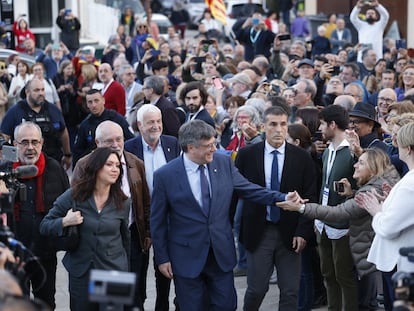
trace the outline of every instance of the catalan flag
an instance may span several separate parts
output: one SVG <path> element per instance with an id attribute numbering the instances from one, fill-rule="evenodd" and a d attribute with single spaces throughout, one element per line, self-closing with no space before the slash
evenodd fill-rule
<path id="1" fill-rule="evenodd" d="M 219 21 L 224 25 L 228 24 L 227 23 L 226 16 L 226 8 L 224 3 L 223 0 L 205 0 L 206 5 L 207 5 L 210 10 L 213 17 Z"/>

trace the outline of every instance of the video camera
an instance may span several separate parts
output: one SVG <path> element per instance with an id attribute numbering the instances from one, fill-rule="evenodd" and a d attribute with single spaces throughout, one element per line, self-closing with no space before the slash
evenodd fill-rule
<path id="1" fill-rule="evenodd" d="M 395 292 L 395 301 L 393 307 L 393 311 L 414 310 L 414 273 L 411 273 L 399 271 L 392 276 L 392 280 L 394 284 Z M 408 261 L 414 263 L 414 247 L 404 247 L 399 250 L 400 256 L 407 257 Z"/>
<path id="2" fill-rule="evenodd" d="M 93 302 L 106 303 L 118 305 L 132 305 L 135 291 L 136 275 L 135 273 L 116 271 L 95 270 L 95 269 L 91 271 L 89 282 L 89 300 Z"/>

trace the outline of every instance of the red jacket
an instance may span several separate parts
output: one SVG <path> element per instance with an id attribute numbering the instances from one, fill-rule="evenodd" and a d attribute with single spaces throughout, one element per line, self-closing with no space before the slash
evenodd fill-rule
<path id="1" fill-rule="evenodd" d="M 105 99 L 105 108 L 114 110 L 116 111 L 123 116 L 125 116 L 126 112 L 126 98 L 125 91 L 123 87 L 120 83 L 116 81 L 112 81 L 110 85 L 106 90 L 103 95 Z"/>

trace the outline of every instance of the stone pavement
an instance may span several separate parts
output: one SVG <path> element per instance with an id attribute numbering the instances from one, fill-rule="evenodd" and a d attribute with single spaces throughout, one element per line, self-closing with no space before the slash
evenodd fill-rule
<path id="1" fill-rule="evenodd" d="M 61 262 L 64 253 L 59 251 L 58 256 L 57 283 L 56 294 L 55 299 L 56 297 L 57 311 L 69 311 L 69 303 L 68 280 L 67 273 Z M 154 271 L 151 264 L 150 265 L 147 282 L 147 299 L 144 306 L 146 311 L 153 311 L 155 304 L 155 284 Z M 262 311 L 273 311 L 277 310 L 277 303 L 279 295 L 279 291 L 277 285 L 270 285 L 269 291 L 264 300 L 260 309 Z M 235 283 L 238 299 L 238 310 L 242 310 L 244 293 L 246 289 L 246 277 L 235 277 Z M 175 295 L 171 294 L 170 297 L 171 306 L 170 310 L 174 310 L 172 302 Z M 320 311 L 324 311 L 328 308 L 322 308 L 320 309 L 314 309 Z M 172 289 L 171 293 L 174 293 Z"/>

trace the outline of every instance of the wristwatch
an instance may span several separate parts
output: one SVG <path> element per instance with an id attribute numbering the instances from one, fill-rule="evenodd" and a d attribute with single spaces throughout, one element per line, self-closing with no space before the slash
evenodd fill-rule
<path id="1" fill-rule="evenodd" d="M 302 204 L 298 211 L 299 213 L 303 214 L 305 211 L 305 204 Z"/>

